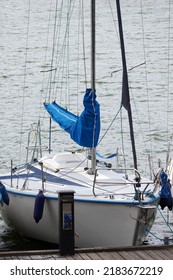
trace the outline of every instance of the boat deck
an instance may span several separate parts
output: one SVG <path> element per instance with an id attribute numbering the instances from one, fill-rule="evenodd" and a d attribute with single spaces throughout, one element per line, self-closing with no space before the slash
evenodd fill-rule
<path id="1" fill-rule="evenodd" d="M 83 249 L 76 249 L 74 255 L 70 255 L 62 256 L 59 254 L 59 250 L 52 250 L 22 251 L 0 252 L 0 260 L 173 260 L 173 245 L 150 246 L 146 245 L 147 246 L 140 246 L 121 248 L 117 248 L 111 249 L 107 248 L 103 248 L 95 249 L 97 248 Z"/>

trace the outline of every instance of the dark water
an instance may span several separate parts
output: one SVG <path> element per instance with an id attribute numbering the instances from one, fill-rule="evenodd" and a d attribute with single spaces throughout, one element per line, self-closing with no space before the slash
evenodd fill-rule
<path id="1" fill-rule="evenodd" d="M 147 152 L 151 153 L 155 170 L 157 169 L 157 162 L 159 158 L 165 166 L 166 155 L 169 140 L 171 140 L 173 128 L 173 118 L 172 114 L 173 108 L 173 33 L 171 34 L 173 22 L 173 5 L 169 6 L 169 1 L 156 1 L 148 0 L 142 1 L 132 0 L 126 1 L 121 1 L 128 69 L 144 64 L 129 71 L 129 79 L 133 110 L 137 113 L 134 117 L 134 125 L 136 133 L 136 140 L 139 168 L 142 172 L 148 172 L 148 165 Z M 30 1 L 29 27 L 27 30 L 28 22 L 28 0 L 0 0 L 1 5 L 0 14 L 0 87 L 1 104 L 0 109 L 0 163 L 1 173 L 9 170 L 11 158 L 17 164 L 25 159 L 27 135 L 32 123 L 36 121 L 44 99 L 42 92 L 43 76 L 42 71 L 45 67 L 45 56 L 46 42 L 48 42 L 48 51 L 52 45 L 52 31 L 47 31 L 47 20 L 49 16 L 49 11 L 55 7 L 55 1 L 51 1 L 52 5 L 47 0 Z M 101 105 L 102 128 L 101 135 L 103 135 L 118 110 L 121 97 L 121 70 L 111 75 L 115 71 L 121 69 L 121 60 L 119 48 L 117 48 L 118 37 L 109 25 L 109 21 L 115 11 L 115 1 L 98 0 L 97 21 L 98 25 L 97 34 L 97 84 L 99 100 Z M 23 238 L 8 228 L 0 217 L 0 250 L 48 248 L 52 245 L 33 241 Z M 172 213 L 166 210 L 163 217 L 159 211 L 156 223 L 148 239 L 149 243 L 161 242 L 159 238 L 163 238 L 165 235 L 172 236 L 171 230 L 166 224 L 167 219 L 172 224 Z M 113 153 L 117 147 L 121 146 L 119 134 L 121 127 L 115 124 L 109 137 L 100 143 L 98 149 L 105 153 Z M 63 133 L 59 132 L 58 137 L 53 142 L 53 149 L 58 151 L 78 148 Z M 128 128 L 124 131 L 124 140 L 127 146 L 125 152 L 127 160 L 131 161 Z M 43 133 L 46 142 L 47 131 L 44 126 Z M 76 8 L 76 16 L 72 24 L 76 25 L 77 13 Z M 53 25 L 53 16 L 49 27 Z M 72 99 L 72 104 L 76 103 L 76 99 Z M 76 86 L 72 82 L 72 89 Z M 110 4 L 113 9 L 110 13 Z M 87 14 L 90 9 L 87 5 Z M 28 51 L 26 56 L 26 44 Z M 51 56 L 49 50 L 47 56 Z M 26 43 L 28 33 L 28 44 Z M 25 72 L 28 78 L 24 77 Z"/>

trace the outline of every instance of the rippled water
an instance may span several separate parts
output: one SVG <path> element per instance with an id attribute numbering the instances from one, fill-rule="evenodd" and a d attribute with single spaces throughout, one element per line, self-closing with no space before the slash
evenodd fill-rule
<path id="1" fill-rule="evenodd" d="M 122 12 L 129 77 L 130 89 L 134 113 L 134 127 L 136 132 L 136 144 L 138 157 L 139 171 L 148 171 L 147 152 L 152 152 L 154 167 L 157 168 L 157 160 L 160 159 L 165 164 L 168 141 L 172 135 L 173 127 L 173 75 L 173 48 L 172 44 L 173 35 L 172 31 L 173 19 L 168 17 L 173 13 L 173 7 L 169 7 L 169 1 L 157 1 L 147 0 L 143 1 L 142 14 L 141 18 L 141 0 L 121 0 Z M 50 7 L 49 1 L 43 0 L 31 1 L 29 24 L 29 28 L 27 33 L 28 0 L 1 0 L 0 19 L 0 93 L 1 97 L 0 116 L 0 162 L 1 172 L 5 172 L 10 166 L 11 158 L 16 163 L 25 159 L 25 148 L 27 140 L 27 134 L 32 123 L 36 121 L 44 97 L 42 89 L 43 74 L 41 72 L 45 67 L 45 55 L 46 43 L 48 37 L 48 51 L 52 43 L 50 39 L 52 34 L 47 35 L 47 23 Z M 97 70 L 96 74 L 97 80 L 97 93 L 101 108 L 102 126 L 101 137 L 118 111 L 121 97 L 121 70 L 112 75 L 113 72 L 121 69 L 120 51 L 117 47 L 118 38 L 108 24 L 112 15 L 106 0 L 99 0 L 97 11 Z M 0 217 L 0 250 L 6 250 L 11 249 L 47 247 L 46 243 L 30 242 L 8 229 Z M 164 219 L 159 212 L 157 221 L 149 238 L 150 243 L 161 242 L 154 235 L 162 238 L 171 231 L 166 224 L 165 219 L 172 223 L 172 212 L 164 211 Z M 117 147 L 121 146 L 119 134 L 121 126 L 115 123 L 109 136 L 99 144 L 98 151 L 104 153 L 113 153 Z M 58 136 L 53 141 L 53 149 L 59 150 L 73 149 L 77 147 L 58 128 Z M 128 127 L 125 126 L 124 136 L 125 150 L 127 157 L 127 162 L 131 162 Z M 43 140 L 46 144 L 47 131 L 43 128 Z M 26 57 L 26 37 L 28 33 L 28 51 Z M 75 27 L 77 15 L 77 10 L 73 23 Z M 76 99 L 71 98 L 72 105 L 76 103 Z M 114 13 L 114 1 L 110 1 Z M 85 89 L 85 83 L 79 85 Z M 23 78 L 26 71 L 27 79 Z M 140 67 L 132 68 L 142 63 Z M 127 113 L 123 113 L 124 120 Z M 72 82 L 72 91 L 75 86 Z M 90 38 L 85 42 L 89 44 Z M 23 146 L 19 145 L 21 139 Z M 47 52 L 48 58 L 51 52 Z M 53 24 L 53 19 L 49 24 Z M 27 63 L 25 69 L 25 59 Z M 21 125 L 21 116 L 23 120 Z M 24 112 L 22 109 L 24 104 Z"/>

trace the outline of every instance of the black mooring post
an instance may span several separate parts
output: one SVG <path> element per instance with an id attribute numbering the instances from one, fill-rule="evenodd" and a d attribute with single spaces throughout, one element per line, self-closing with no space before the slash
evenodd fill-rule
<path id="1" fill-rule="evenodd" d="M 59 247 L 60 255 L 74 255 L 74 249 L 75 245 L 74 238 L 74 191 L 62 191 L 58 193 L 59 207 Z"/>

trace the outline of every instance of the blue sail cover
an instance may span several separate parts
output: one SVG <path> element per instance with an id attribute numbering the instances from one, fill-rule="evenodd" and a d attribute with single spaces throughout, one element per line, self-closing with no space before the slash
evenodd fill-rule
<path id="1" fill-rule="evenodd" d="M 84 109 L 80 116 L 77 116 L 66 110 L 60 106 L 56 102 L 48 103 L 44 104 L 45 108 L 55 122 L 57 122 L 65 131 L 69 133 L 71 137 L 75 142 L 81 146 L 88 147 L 96 147 L 98 142 L 100 130 L 100 106 L 96 99 L 96 90 L 87 89 L 83 99 Z"/>

